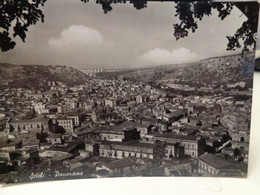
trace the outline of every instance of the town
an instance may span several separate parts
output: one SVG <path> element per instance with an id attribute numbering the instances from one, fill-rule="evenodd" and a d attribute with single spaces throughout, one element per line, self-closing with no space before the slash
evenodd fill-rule
<path id="1" fill-rule="evenodd" d="M 99 73 L 106 74 L 112 71 L 95 71 L 84 84 L 70 86 L 64 82 L 58 81 L 47 81 L 46 85 L 35 88 L 10 87 L 10 79 L 0 83 L 0 179 L 2 183 L 34 181 L 60 179 L 112 177 L 125 176 L 213 176 L 236 177 L 246 176 L 247 172 L 252 96 L 252 88 L 248 87 L 246 80 L 229 81 L 224 84 L 213 80 L 209 83 L 201 77 L 190 77 L 190 81 L 186 77 L 175 72 L 176 77 L 171 79 L 161 75 L 165 73 L 159 72 L 160 79 L 144 81 L 133 78 L 133 74 L 143 74 L 144 70 L 139 70 L 136 72 L 129 72 L 115 78 L 99 77 Z M 221 64 L 222 68 L 235 66 L 239 67 L 243 60 L 234 60 L 233 56 L 230 63 Z M 210 59 L 206 62 L 210 64 L 218 63 L 217 59 Z M 203 72 L 201 67 L 195 70 Z M 229 74 L 226 69 L 220 70 Z M 121 71 L 116 71 L 117 76 Z M 213 74 L 223 74 L 218 72 Z"/>

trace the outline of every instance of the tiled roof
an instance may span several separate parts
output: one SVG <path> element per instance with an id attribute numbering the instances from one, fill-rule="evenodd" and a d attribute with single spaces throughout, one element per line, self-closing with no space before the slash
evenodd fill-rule
<path id="1" fill-rule="evenodd" d="M 201 156 L 200 155 L 199 160 L 200 160 L 217 169 L 237 169 L 237 168 L 234 163 L 231 162 L 226 160 L 222 157 L 217 155 L 211 154 L 205 154 Z"/>

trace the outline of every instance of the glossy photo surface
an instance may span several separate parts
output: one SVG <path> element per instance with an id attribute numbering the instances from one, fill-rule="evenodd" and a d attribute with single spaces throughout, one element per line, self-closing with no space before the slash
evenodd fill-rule
<path id="1" fill-rule="evenodd" d="M 94 1 L 74 0 L 41 0 L 36 2 L 19 0 L 0 3 L 0 174 L 0 183 L 13 183 L 88 178 L 153 176 L 190 177 L 246 177 L 248 167 L 253 79 L 259 6 L 257 2 L 241 2 L 181 1 L 103 0 Z"/>

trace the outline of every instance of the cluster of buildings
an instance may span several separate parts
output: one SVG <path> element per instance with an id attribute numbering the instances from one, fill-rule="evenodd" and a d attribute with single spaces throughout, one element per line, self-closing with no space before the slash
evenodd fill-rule
<path id="1" fill-rule="evenodd" d="M 83 171 L 86 177 L 130 176 L 145 175 L 190 176 L 242 176 L 246 174 L 245 168 L 247 164 L 249 139 L 251 100 L 237 100 L 227 93 L 208 95 L 169 95 L 166 87 L 161 83 L 161 88 L 157 88 L 145 83 L 126 80 L 111 80 L 92 78 L 84 85 L 70 87 L 60 82 L 53 81 L 48 83 L 48 90 L 2 87 L 0 93 L 0 177 L 4 182 L 6 178 L 12 179 L 11 175 L 16 175 L 16 179 L 26 180 L 28 174 L 33 171 Z M 179 90 L 186 88 L 177 84 L 168 86 L 175 87 Z M 194 88 L 188 88 L 188 92 Z"/>

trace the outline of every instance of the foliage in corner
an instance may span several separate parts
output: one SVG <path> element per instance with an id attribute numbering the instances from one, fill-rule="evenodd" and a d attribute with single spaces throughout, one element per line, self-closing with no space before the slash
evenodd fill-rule
<path id="1" fill-rule="evenodd" d="M 0 0 L 0 48 L 2 52 L 4 52 L 14 48 L 16 44 L 14 40 L 16 36 L 20 37 L 23 42 L 25 42 L 26 34 L 29 26 L 34 25 L 40 20 L 44 23 L 44 17 L 43 13 L 39 7 L 43 6 L 47 0 Z"/>
<path id="2" fill-rule="evenodd" d="M 198 28 L 198 21 L 202 20 L 204 16 L 211 16 L 214 9 L 218 12 L 218 16 L 222 21 L 230 14 L 235 6 L 244 14 L 247 16 L 248 20 L 243 23 L 241 27 L 237 30 L 233 36 L 226 36 L 228 41 L 227 46 L 227 50 L 235 50 L 242 47 L 242 53 L 252 51 L 256 45 L 257 22 L 258 16 L 258 6 L 257 2 L 247 4 L 244 2 L 227 2 L 223 3 L 217 2 L 212 2 L 205 0 L 207 1 L 177 1 L 175 6 L 176 12 L 175 16 L 179 18 L 180 22 L 173 24 L 174 31 L 173 35 L 177 40 L 188 36 L 190 31 L 194 34 Z M 44 15 L 40 8 L 44 5 L 47 0 L 0 0 L 0 48 L 2 52 L 4 52 L 14 48 L 16 44 L 14 40 L 16 36 L 20 37 L 23 42 L 25 42 L 26 34 L 29 26 L 34 25 L 40 20 L 44 23 Z M 147 3 L 149 0 L 95 0 L 97 4 L 100 4 L 105 14 L 112 10 L 111 4 L 121 3 L 125 3 L 128 1 L 137 9 L 142 9 L 147 7 Z M 84 3 L 86 3 L 90 0 L 79 0 Z M 172 0 L 161 0 L 164 1 L 174 1 Z"/>
<path id="3" fill-rule="evenodd" d="M 256 47 L 257 20 L 258 6 L 251 5 L 249 12 L 248 6 L 242 3 L 231 2 L 227 3 L 220 3 L 204 1 L 195 1 L 193 2 L 177 2 L 176 7 L 176 12 L 175 16 L 179 18 L 180 21 L 181 22 L 173 25 L 174 31 L 173 35 L 177 40 L 181 38 L 187 37 L 190 31 L 195 32 L 198 27 L 198 21 L 201 20 L 204 16 L 208 16 L 212 15 L 212 11 L 215 10 L 218 12 L 218 16 L 222 21 L 232 12 L 234 5 L 243 13 L 247 16 L 247 19 L 242 25 L 235 33 L 233 36 L 226 36 L 228 40 L 227 46 L 227 50 L 235 50 L 240 48 L 243 44 L 242 53 L 251 51 Z"/>

